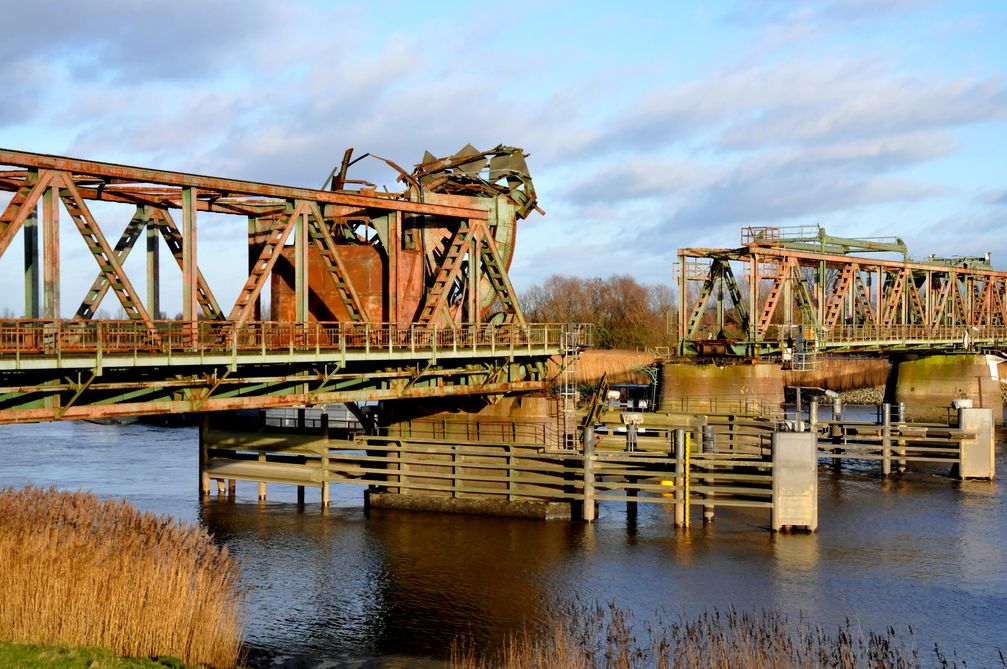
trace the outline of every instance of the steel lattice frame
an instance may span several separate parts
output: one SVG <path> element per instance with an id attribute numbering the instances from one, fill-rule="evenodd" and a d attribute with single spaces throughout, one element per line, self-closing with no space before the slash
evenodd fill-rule
<path id="1" fill-rule="evenodd" d="M 333 401 L 500 393 L 541 389 L 546 381 L 546 360 L 562 353 L 563 326 L 527 325 L 507 274 L 513 243 L 514 218 L 536 206 L 519 149 L 499 148 L 420 164 L 404 192 L 378 195 L 372 191 L 312 190 L 0 149 L 0 189 L 14 194 L 0 216 L 0 256 L 7 253 L 20 230 L 24 237 L 26 319 L 0 321 L 0 422 L 11 422 L 289 405 Z M 230 213 L 247 220 L 249 270 L 235 303 L 224 310 L 197 265 L 199 212 Z M 61 319 L 59 211 L 66 212 L 97 262 L 98 272 L 71 320 Z M 262 292 L 284 254 L 293 266 L 294 318 L 284 323 L 260 322 Z M 181 270 L 182 321 L 158 320 L 161 279 L 158 260 L 162 240 Z M 311 263 L 319 263 L 346 318 L 337 322 L 318 322 L 308 299 L 320 288 L 309 281 Z M 88 204 L 97 200 L 135 207 L 131 220 L 112 245 Z M 383 280 L 377 300 L 363 298 L 369 279 L 350 266 L 346 254 L 364 245 L 380 260 Z M 132 250 L 146 232 L 147 295 L 142 299 L 123 267 Z M 402 297 L 409 252 L 423 254 L 419 303 L 407 304 Z M 105 321 L 95 318 L 102 300 L 112 292 L 129 320 Z M 332 187 L 345 185 L 346 160 Z M 490 168 L 491 180 L 477 177 L 481 164 Z M 510 190 L 493 185 L 492 180 L 515 184 Z M 44 282 L 39 291 L 39 246 Z M 361 228 L 375 232 L 373 239 L 359 234 Z"/>
<path id="2" fill-rule="evenodd" d="M 796 235 L 789 237 L 775 228 L 746 229 L 741 248 L 688 248 L 679 250 L 679 354 L 758 357 L 777 354 L 802 340 L 817 351 L 884 351 L 973 350 L 1007 345 L 1007 273 L 991 269 L 986 258 L 907 260 L 904 244 L 877 244 L 867 240 L 838 240 L 819 231 L 818 238 Z M 882 251 L 903 253 L 902 260 L 853 255 Z"/>

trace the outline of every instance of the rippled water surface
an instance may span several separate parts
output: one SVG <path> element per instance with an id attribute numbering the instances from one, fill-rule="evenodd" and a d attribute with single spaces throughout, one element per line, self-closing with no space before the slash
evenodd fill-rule
<path id="1" fill-rule="evenodd" d="M 938 472 L 914 473 L 885 483 L 870 468 L 847 470 L 839 478 L 823 465 L 820 476 L 820 531 L 814 535 L 774 535 L 766 530 L 768 512 L 719 511 L 714 525 L 676 532 L 672 509 L 642 504 L 634 522 L 619 504 L 603 504 L 596 525 L 383 511 L 363 512 L 361 487 L 333 486 L 333 508 L 320 510 L 317 490 L 308 489 L 306 506 L 298 510 L 293 487 L 270 486 L 268 503 L 257 503 L 255 483 L 239 483 L 237 500 L 200 502 L 197 496 L 197 434 L 195 429 L 60 423 L 0 427 L 0 484 L 19 486 L 28 483 L 94 491 L 104 497 L 125 497 L 143 509 L 201 523 L 241 558 L 248 594 L 246 639 L 253 647 L 279 653 L 334 658 L 386 657 L 443 658 L 455 637 L 470 633 L 486 644 L 551 613 L 550 603 L 575 597 L 588 601 L 615 601 L 644 618 L 659 610 L 690 615 L 716 608 L 775 609 L 832 627 L 849 617 L 866 630 L 911 624 L 924 651 L 936 641 L 978 667 L 996 664 L 998 646 L 1007 648 L 1007 496 L 1002 483 L 951 481 Z M 1007 472 L 1003 443 L 996 454 L 999 472 Z"/>

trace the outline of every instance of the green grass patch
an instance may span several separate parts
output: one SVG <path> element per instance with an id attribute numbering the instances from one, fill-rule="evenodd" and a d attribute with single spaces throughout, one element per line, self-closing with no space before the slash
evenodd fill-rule
<path id="1" fill-rule="evenodd" d="M 115 656 L 111 652 L 99 649 L 71 649 L 55 647 L 0 643 L 0 667 L 7 669 L 190 669 L 190 665 L 186 665 L 176 658 L 149 659 L 145 658 L 124 658 Z"/>

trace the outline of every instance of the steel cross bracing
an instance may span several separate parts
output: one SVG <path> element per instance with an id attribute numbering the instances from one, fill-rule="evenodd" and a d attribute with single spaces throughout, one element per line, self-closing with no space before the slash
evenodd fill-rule
<path id="1" fill-rule="evenodd" d="M 402 192 L 378 194 L 373 187 L 347 191 L 350 150 L 331 179 L 333 191 L 289 187 L 0 149 L 0 190 L 13 194 L 0 215 L 0 257 L 7 253 L 20 232 L 25 248 L 25 319 L 0 320 L 0 422 L 290 405 L 309 402 L 498 393 L 545 388 L 547 360 L 564 354 L 566 326 L 526 324 L 507 273 L 513 252 L 516 221 L 538 207 L 521 149 L 501 146 L 482 153 L 469 146 L 446 158 L 428 157 L 410 174 L 389 161 L 407 187 Z M 223 308 L 198 265 L 199 218 L 203 212 L 234 215 L 247 222 L 248 269 L 231 308 Z M 62 318 L 60 248 L 75 240 L 60 239 L 60 213 L 67 215 L 99 267 L 70 321 Z M 157 259 L 161 240 L 181 270 L 174 287 L 182 292 L 181 319 L 163 321 L 159 292 L 166 284 Z M 113 245 L 91 206 L 95 201 L 129 206 L 132 216 Z M 147 280 L 132 281 L 123 266 L 146 231 Z M 101 302 L 111 292 L 127 320 L 99 319 Z M 263 295 L 269 293 L 271 318 L 264 320 Z M 591 330 L 581 327 L 578 341 L 588 344 Z M 147 287 L 144 300 L 135 286 Z"/>
<path id="2" fill-rule="evenodd" d="M 199 321 L 195 331 L 181 321 L 154 321 L 154 333 L 136 321 L 76 321 L 17 320 L 0 322 L 0 423 L 297 405 L 327 402 L 434 397 L 468 394 L 496 394 L 543 389 L 547 377 L 546 362 L 568 355 L 571 344 L 581 348 L 590 345 L 590 328 L 556 324 L 487 324 L 448 328 L 433 326 L 356 323 L 304 323 Z"/>
<path id="3" fill-rule="evenodd" d="M 679 249 L 679 353 L 683 355 L 741 356 L 752 357 L 792 352 L 800 342 L 809 350 L 843 352 L 861 351 L 972 350 L 1007 346 L 1007 272 L 993 270 L 987 257 L 909 260 L 902 240 L 896 242 L 829 237 L 823 230 L 796 233 L 780 228 L 745 228 L 740 248 Z M 882 253 L 896 253 L 902 256 L 894 259 L 877 256 Z"/>

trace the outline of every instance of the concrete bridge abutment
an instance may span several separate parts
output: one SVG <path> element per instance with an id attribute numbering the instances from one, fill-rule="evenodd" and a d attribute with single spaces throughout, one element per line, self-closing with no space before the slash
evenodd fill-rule
<path id="1" fill-rule="evenodd" d="M 1003 424 L 1003 411 L 1004 405 L 1001 395 L 1001 387 L 997 366 L 1001 360 L 998 356 L 982 354 L 947 354 L 945 355 L 907 356 L 894 359 L 886 386 L 885 401 L 892 403 L 904 403 L 910 416 L 915 420 L 933 420 L 946 419 L 953 399 L 971 399 L 973 407 L 992 409 L 995 424 Z"/>
<path id="2" fill-rule="evenodd" d="M 684 363 L 680 364 L 665 364 L 663 368 L 660 407 L 661 412 L 683 412 L 698 413 L 724 411 L 758 411 L 765 408 L 778 409 L 784 400 L 784 373 L 779 364 L 765 363 L 726 365 Z"/>

